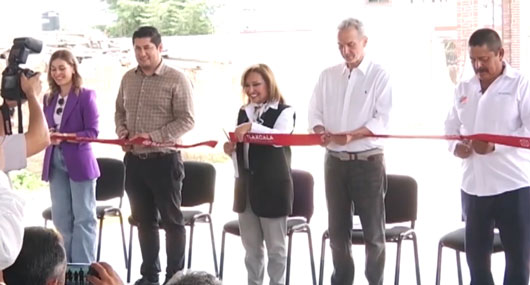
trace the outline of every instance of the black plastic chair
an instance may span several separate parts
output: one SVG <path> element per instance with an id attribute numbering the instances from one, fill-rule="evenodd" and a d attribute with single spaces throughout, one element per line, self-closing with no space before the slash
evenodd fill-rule
<path id="1" fill-rule="evenodd" d="M 313 202 L 313 195 L 314 181 L 312 175 L 308 172 L 300 170 L 292 170 L 292 175 L 294 192 L 293 213 L 287 218 L 287 228 L 288 246 L 286 270 L 286 285 L 290 284 L 291 251 L 292 249 L 292 237 L 294 233 L 307 233 L 309 249 L 313 285 L 316 285 L 316 278 L 311 232 L 309 224 L 311 218 L 313 214 L 314 207 Z M 222 281 L 223 274 L 224 258 L 225 238 L 226 232 L 240 237 L 239 223 L 238 220 L 234 220 L 225 224 L 223 229 L 222 238 L 220 262 L 220 268 L 218 278 Z"/>
<path id="2" fill-rule="evenodd" d="M 445 235 L 440 239 L 438 246 L 437 270 L 436 273 L 436 285 L 439 285 L 441 280 L 441 273 L 442 251 L 443 247 L 447 247 L 452 249 L 456 251 L 456 256 L 458 276 L 459 284 L 462 285 L 463 283 L 461 265 L 460 253 L 465 252 L 465 228 L 461 228 Z M 494 233 L 493 248 L 493 253 L 503 252 L 504 250 L 499 234 L 496 230 Z"/>
<path id="3" fill-rule="evenodd" d="M 412 177 L 399 175 L 387 175 L 388 186 L 385 201 L 386 220 L 387 228 L 385 230 L 386 242 L 393 242 L 397 243 L 395 277 L 394 284 L 399 284 L 401 246 L 402 240 L 412 240 L 414 249 L 415 264 L 416 270 L 416 280 L 418 285 L 421 284 L 418 254 L 418 248 L 416 235 L 414 227 L 417 216 L 417 183 Z M 323 285 L 326 241 L 330 236 L 327 230 L 323 233 L 322 242 L 319 281 L 319 285 Z M 363 245 L 364 241 L 362 229 L 352 229 L 352 244 L 357 245 Z M 410 226 L 398 225 L 388 227 L 391 224 L 401 224 L 409 222 Z"/>
<path id="4" fill-rule="evenodd" d="M 214 237 L 213 226 L 211 216 L 214 199 L 216 172 L 214 166 L 209 163 L 193 161 L 184 161 L 185 176 L 182 187 L 182 207 L 193 207 L 208 203 L 209 207 L 208 213 L 197 210 L 181 208 L 185 225 L 190 227 L 190 235 L 189 239 L 187 269 L 190 269 L 192 262 L 193 236 L 195 223 L 208 223 L 210 228 L 211 243 L 215 270 L 215 273 L 218 274 L 218 268 Z M 133 228 L 137 226 L 137 222 L 130 216 L 128 220 L 130 224 L 129 255 L 129 259 L 127 277 L 127 282 L 130 282 L 131 266 Z M 159 228 L 163 228 L 160 223 Z"/>
<path id="5" fill-rule="evenodd" d="M 109 158 L 97 158 L 97 160 L 101 174 L 96 183 L 96 201 L 106 201 L 112 199 L 119 198 L 119 203 L 118 207 L 107 205 L 98 205 L 96 208 L 96 215 L 99 220 L 99 229 L 96 261 L 100 260 L 101 247 L 103 224 L 104 218 L 108 216 L 114 217 L 118 217 L 120 221 L 123 248 L 125 264 L 127 266 L 128 262 L 123 220 L 121 209 L 124 192 L 124 187 L 125 167 L 122 161 L 120 160 Z M 48 208 L 43 211 L 42 215 L 45 220 L 45 228 L 47 225 L 47 221 L 52 219 L 52 215 L 51 208 Z"/>

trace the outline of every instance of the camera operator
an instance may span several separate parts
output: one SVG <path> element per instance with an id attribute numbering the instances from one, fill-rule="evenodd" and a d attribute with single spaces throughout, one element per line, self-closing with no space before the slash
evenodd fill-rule
<path id="1" fill-rule="evenodd" d="M 23 169 L 26 165 L 26 158 L 35 154 L 43 150 L 50 142 L 48 130 L 41 108 L 36 97 L 40 94 L 42 88 L 40 79 L 38 74 L 28 78 L 22 73 L 20 79 L 22 91 L 26 94 L 29 110 L 29 126 L 26 134 L 15 134 L 6 136 L 4 130 L 4 125 L 0 125 L 0 271 L 9 266 L 14 262 L 18 255 L 22 244 L 24 227 L 22 222 L 23 216 L 23 202 L 21 198 L 15 194 L 11 188 L 11 184 L 6 173 L 11 170 Z M 12 107 L 17 104 L 15 102 L 5 101 Z M 4 120 L 0 112 L 0 119 Z"/>

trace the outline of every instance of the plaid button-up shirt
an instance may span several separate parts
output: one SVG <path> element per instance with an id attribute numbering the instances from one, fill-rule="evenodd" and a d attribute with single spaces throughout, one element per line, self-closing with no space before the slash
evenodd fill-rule
<path id="1" fill-rule="evenodd" d="M 192 92 L 192 88 L 188 80 L 183 73 L 167 66 L 162 61 L 152 76 L 145 75 L 139 67 L 130 70 L 123 76 L 116 102 L 115 122 L 116 126 L 116 132 L 119 134 L 125 130 L 129 132 L 129 138 L 141 133 L 148 133 L 154 142 L 169 142 L 180 143 L 180 137 L 194 127 Z M 167 147 L 146 147 L 133 145 L 133 153 L 168 152 L 175 150 Z"/>

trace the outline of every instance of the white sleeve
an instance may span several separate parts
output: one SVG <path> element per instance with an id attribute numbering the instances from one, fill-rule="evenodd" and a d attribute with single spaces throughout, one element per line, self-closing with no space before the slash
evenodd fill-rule
<path id="1" fill-rule="evenodd" d="M 375 112 L 372 118 L 365 123 L 365 127 L 375 134 L 381 134 L 386 132 L 388 124 L 390 111 L 392 104 L 392 85 L 390 80 L 390 76 L 386 72 L 382 72 L 379 77 L 375 84 L 376 84 L 374 95 L 376 97 L 375 106 Z"/>
<path id="2" fill-rule="evenodd" d="M 281 112 L 276 121 L 273 128 L 266 127 L 257 123 L 252 123 L 250 132 L 255 133 L 281 134 L 289 134 L 293 132 L 294 128 L 294 118 L 295 112 L 293 107 L 287 107 Z"/>
<path id="3" fill-rule="evenodd" d="M 24 229 L 23 220 L 23 213 L 24 203 L 22 199 L 11 189 L 9 180 L 7 176 L 4 172 L 0 171 L 0 270 L 3 270 L 13 264 L 17 257 L 22 247 Z"/>
<path id="4" fill-rule="evenodd" d="M 324 73 L 322 73 L 316 85 L 315 85 L 313 93 L 309 103 L 308 112 L 308 132 L 313 133 L 313 128 L 318 125 L 324 126 L 323 112 L 324 106 L 324 94 L 323 89 Z"/>
<path id="5" fill-rule="evenodd" d="M 529 81 L 524 77 L 519 83 L 517 93 L 518 91 L 517 98 L 518 108 L 521 125 L 516 129 L 512 132 L 507 135 L 522 137 L 530 137 L 530 86 Z M 513 147 L 500 144 L 495 144 L 495 152 L 510 150 Z"/>
<path id="6" fill-rule="evenodd" d="M 458 115 L 457 107 L 459 98 L 460 98 L 459 88 L 457 87 L 455 90 L 453 104 L 446 118 L 445 123 L 445 135 L 461 135 L 460 131 L 462 123 Z M 454 153 L 458 141 L 454 140 L 448 140 L 448 149 L 450 153 Z"/>
<path id="7" fill-rule="evenodd" d="M 24 134 L 13 134 L 6 137 L 2 145 L 4 154 L 5 162 L 4 170 L 6 173 L 12 170 L 19 170 L 25 168 L 27 163 L 26 158 L 26 142 Z"/>

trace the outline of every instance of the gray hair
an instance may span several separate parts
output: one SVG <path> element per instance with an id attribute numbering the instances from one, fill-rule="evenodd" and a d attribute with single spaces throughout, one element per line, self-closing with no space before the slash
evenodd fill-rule
<path id="1" fill-rule="evenodd" d="M 359 35 L 359 37 L 361 37 L 365 36 L 365 34 L 363 24 L 360 20 L 353 18 L 348 18 L 346 19 L 345 19 L 339 24 L 338 29 L 340 31 L 352 28 L 356 29 Z"/>
<path id="2" fill-rule="evenodd" d="M 221 282 L 217 280 L 214 276 L 206 272 L 202 271 L 187 271 L 189 272 L 178 271 L 167 283 L 167 285 L 221 285 Z"/>

